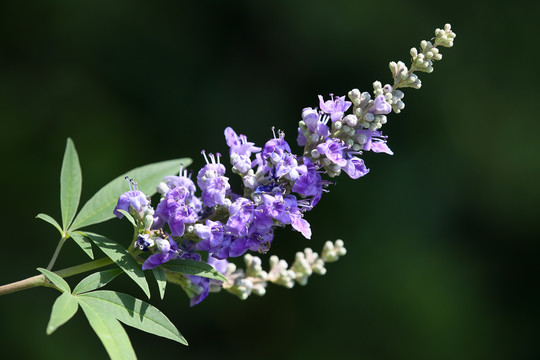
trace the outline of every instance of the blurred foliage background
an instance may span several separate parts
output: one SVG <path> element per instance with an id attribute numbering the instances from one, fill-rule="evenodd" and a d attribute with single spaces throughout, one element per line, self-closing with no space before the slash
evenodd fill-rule
<path id="1" fill-rule="evenodd" d="M 3 191 L 3 257 L 0 266 L 0 284 L 36 275 L 35 267 L 46 266 L 56 246 L 57 230 L 33 217 L 42 211 L 60 220 L 58 177 L 67 136 L 74 139 L 83 169 L 83 203 L 111 179 L 138 165 L 184 156 L 194 157 L 194 170 L 203 165 L 200 150 L 227 153 L 222 131 L 228 125 L 261 145 L 271 136 L 271 126 L 284 130 L 292 145 L 302 107 L 318 106 L 317 94 L 345 94 L 354 87 L 370 92 L 372 81 L 390 82 L 389 60 L 409 61 L 409 49 L 432 37 L 434 29 L 450 22 L 457 36 L 454 48 L 442 49 L 443 59 L 432 74 L 420 74 L 424 88 L 405 92 L 406 109 L 399 116 L 393 115 L 384 129 L 395 155 L 365 154 L 369 175 L 355 182 L 343 176 L 308 217 L 315 236 L 309 241 L 289 230 L 278 232 L 271 251 L 292 262 L 295 252 L 308 246 L 319 252 L 325 240 L 343 238 L 349 253 L 337 263 L 329 264 L 326 277 L 314 275 L 307 286 L 289 290 L 270 284 L 267 295 L 242 301 L 227 293 L 210 295 L 203 303 L 191 309 L 185 293 L 170 285 L 162 302 L 154 286 L 151 302 L 166 313 L 190 342 L 189 347 L 127 328 L 139 359 L 276 359 L 538 359 L 538 250 L 537 227 L 539 211 L 538 115 L 533 112 L 538 96 L 537 45 L 539 3 L 426 2 L 328 1 L 48 1 L 3 1 L 0 5 L 0 184 Z M 72 359 L 106 358 L 106 352 L 81 313 L 50 336 L 44 335 L 50 309 L 58 292 L 40 287 L 0 298 L 2 359 Z M 91 229 L 128 244 L 130 224 L 114 220 Z M 56 270 L 88 260 L 73 242 L 63 248 Z M 142 292 L 125 277 L 107 286 L 144 299 Z"/>

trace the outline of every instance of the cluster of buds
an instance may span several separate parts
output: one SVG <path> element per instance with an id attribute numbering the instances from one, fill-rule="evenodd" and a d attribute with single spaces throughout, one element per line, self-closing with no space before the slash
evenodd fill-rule
<path id="1" fill-rule="evenodd" d="M 300 285 L 306 285 L 310 276 L 313 274 L 325 275 L 326 271 L 325 264 L 336 261 L 347 253 L 342 240 L 337 240 L 334 242 L 328 241 L 326 242 L 320 255 L 310 248 L 306 248 L 303 252 L 297 252 L 293 264 L 289 267 L 286 261 L 274 255 L 269 258 L 270 268 L 268 272 L 263 269 L 261 259 L 257 256 L 253 256 L 247 253 L 244 257 L 245 269 L 239 269 L 234 263 L 229 263 L 225 275 L 229 281 L 223 284 L 222 288 L 227 291 L 237 296 L 241 299 L 246 299 L 252 294 L 261 296 L 265 294 L 268 283 L 272 283 L 278 285 L 288 288 L 292 288 L 297 282 Z M 219 291 L 221 288 L 215 288 L 214 291 Z"/>

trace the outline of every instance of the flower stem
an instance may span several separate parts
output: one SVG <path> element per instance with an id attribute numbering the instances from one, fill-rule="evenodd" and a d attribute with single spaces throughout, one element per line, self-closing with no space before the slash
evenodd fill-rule
<path id="1" fill-rule="evenodd" d="M 5 285 L 0 286 L 0 295 L 4 295 L 10 293 L 35 287 L 42 286 L 46 286 L 50 287 L 52 286 L 43 275 L 37 275 L 32 277 Z M 111 264 L 114 262 L 109 258 L 105 257 L 96 260 L 75 266 L 56 271 L 54 272 L 63 278 L 94 270 Z"/>

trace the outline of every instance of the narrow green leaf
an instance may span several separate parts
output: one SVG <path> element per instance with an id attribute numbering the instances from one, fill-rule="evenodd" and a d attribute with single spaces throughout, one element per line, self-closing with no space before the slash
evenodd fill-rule
<path id="1" fill-rule="evenodd" d="M 73 292 L 74 295 L 79 294 L 91 291 L 100 288 L 104 286 L 111 281 L 117 276 L 123 272 L 121 269 L 109 269 L 111 270 L 106 270 L 92 274 L 84 278 L 75 288 Z"/>
<path id="2" fill-rule="evenodd" d="M 136 228 L 137 228 L 137 225 L 134 219 L 131 215 L 131 214 L 124 210 L 120 209 L 118 211 L 123 214 L 132 225 Z"/>
<path id="3" fill-rule="evenodd" d="M 111 360 L 127 360 L 136 359 L 136 356 L 128 336 L 121 324 L 115 318 L 101 312 L 99 308 L 95 308 L 80 297 L 78 297 L 78 301 L 84 312 L 91 326 L 102 342 Z"/>
<path id="4" fill-rule="evenodd" d="M 63 278 L 56 274 L 55 273 L 43 268 L 37 268 L 37 270 L 41 272 L 44 276 L 60 289 L 63 292 L 71 294 L 71 290 L 68 284 Z"/>
<path id="5" fill-rule="evenodd" d="M 71 319 L 78 309 L 78 304 L 76 298 L 72 295 L 67 292 L 65 292 L 57 298 L 53 306 L 49 322 L 46 331 L 47 335 L 51 334 L 59 327 Z"/>
<path id="6" fill-rule="evenodd" d="M 71 231 L 76 229 L 106 221 L 114 217 L 113 211 L 121 194 L 129 190 L 125 180 L 126 175 L 137 181 L 139 190 L 149 196 L 151 196 L 156 193 L 156 187 L 165 176 L 177 173 L 181 164 L 187 166 L 192 163 L 190 158 L 182 158 L 161 162 L 155 163 L 133 169 L 111 181 L 101 189 L 84 205 L 71 226 Z"/>
<path id="7" fill-rule="evenodd" d="M 150 291 L 142 268 L 126 249 L 116 242 L 101 235 L 90 233 L 84 233 L 112 260 L 132 279 L 139 285 L 149 299 L 150 297 Z"/>
<path id="8" fill-rule="evenodd" d="M 149 304 L 133 297 L 129 295 L 113 291 L 101 290 L 91 292 L 79 295 L 77 297 L 104 315 L 113 317 L 127 325 L 149 333 L 170 339 L 178 342 L 187 346 L 187 342 L 185 339 L 174 325 L 161 311 Z"/>
<path id="9" fill-rule="evenodd" d="M 161 299 L 165 298 L 164 297 L 166 287 L 167 283 L 166 276 L 164 270 L 160 267 L 156 267 L 152 269 L 152 271 L 157 283 L 160 294 Z"/>
<path id="10" fill-rule="evenodd" d="M 175 259 L 177 260 L 172 260 L 162 265 L 166 269 L 175 272 L 191 275 L 195 275 L 227 282 L 227 278 L 214 268 L 210 265 L 202 262 L 186 259 Z"/>
<path id="11" fill-rule="evenodd" d="M 60 194 L 62 218 L 63 230 L 66 231 L 74 217 L 79 203 L 82 183 L 82 174 L 77 153 L 73 141 L 68 137 L 64 155 L 60 178 Z"/>
<path id="12" fill-rule="evenodd" d="M 50 216 L 46 214 L 41 213 L 36 216 L 36 217 L 45 221 L 57 228 L 62 236 L 64 235 L 63 231 L 61 227 L 55 219 L 54 219 Z"/>
<path id="13" fill-rule="evenodd" d="M 79 232 L 69 232 L 70 237 L 74 240 L 87 255 L 92 259 L 94 259 L 94 257 L 92 249 L 91 241 L 87 239 L 84 235 Z"/>

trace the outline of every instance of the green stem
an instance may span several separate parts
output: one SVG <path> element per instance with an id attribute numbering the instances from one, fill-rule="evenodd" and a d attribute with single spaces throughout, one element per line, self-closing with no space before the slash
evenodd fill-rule
<path id="1" fill-rule="evenodd" d="M 23 280 L 0 286 L 0 295 L 4 295 L 10 293 L 35 287 L 44 286 L 52 287 L 52 286 L 43 275 L 37 275 Z M 109 258 L 106 257 L 89 262 L 60 270 L 54 272 L 63 278 L 64 278 L 90 271 L 112 264 L 114 262 Z"/>
<path id="2" fill-rule="evenodd" d="M 59 254 L 61 249 L 68 237 L 69 236 L 64 235 L 60 240 L 50 261 L 47 267 L 47 270 L 51 270 Z"/>

